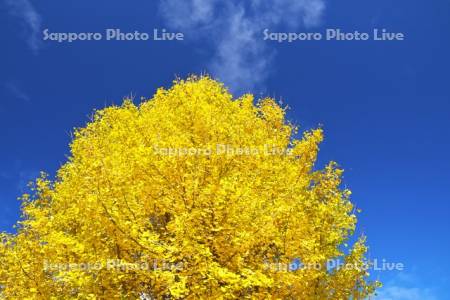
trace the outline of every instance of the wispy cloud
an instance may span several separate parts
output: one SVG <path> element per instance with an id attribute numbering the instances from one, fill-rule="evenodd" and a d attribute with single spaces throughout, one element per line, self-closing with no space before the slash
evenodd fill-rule
<path id="1" fill-rule="evenodd" d="M 3 179 L 8 179 L 12 176 L 10 174 L 4 171 L 0 171 L 0 180 Z"/>
<path id="2" fill-rule="evenodd" d="M 436 290 L 427 287 L 423 287 L 418 277 L 412 274 L 408 273 L 400 273 L 400 274 L 384 285 L 377 294 L 374 300 L 437 300 L 438 298 Z"/>
<path id="3" fill-rule="evenodd" d="M 31 100 L 30 96 L 23 90 L 17 82 L 9 81 L 4 84 L 4 86 L 5 88 L 10 95 L 16 99 L 29 103 Z"/>
<path id="4" fill-rule="evenodd" d="M 40 176 L 40 172 L 34 168 L 29 168 L 31 167 L 25 165 L 24 161 L 20 160 L 21 159 L 12 160 L 12 164 L 8 166 L 3 166 L 0 172 L 0 180 L 7 182 L 8 187 L 15 190 L 15 192 L 19 192 L 22 193 L 27 190 L 29 182 L 33 182 Z"/>
<path id="5" fill-rule="evenodd" d="M 437 300 L 438 298 L 434 295 L 432 290 L 427 288 L 423 289 L 410 287 L 394 286 L 388 286 L 382 290 L 376 298 L 376 300 L 425 300 L 423 299 L 430 300 Z"/>
<path id="6" fill-rule="evenodd" d="M 232 0 L 228 1 L 212 0 L 161 0 L 160 7 L 161 14 L 169 27 L 173 29 L 182 31 L 188 34 L 190 39 L 194 36 L 209 44 L 214 52 L 208 64 L 209 71 L 216 77 L 223 81 L 235 91 L 246 91 L 262 84 L 269 74 L 271 63 L 274 53 L 263 40 L 262 32 L 266 28 L 273 30 L 280 28 L 296 30 L 302 26 L 311 26 L 319 24 L 325 5 L 324 0 L 257 0 L 245 1 Z"/>
<path id="7" fill-rule="evenodd" d="M 23 170 L 19 172 L 17 180 L 17 185 L 16 187 L 18 191 L 22 193 L 26 191 L 28 188 L 28 184 L 38 178 L 40 173 L 38 171 L 34 170 Z"/>
<path id="8" fill-rule="evenodd" d="M 20 19 L 24 31 L 24 35 L 29 46 L 36 55 L 41 46 L 41 41 L 39 37 L 40 31 L 41 29 L 42 19 L 38 12 L 35 9 L 30 0 L 5 0 L 6 6 L 8 10 L 9 14 Z"/>

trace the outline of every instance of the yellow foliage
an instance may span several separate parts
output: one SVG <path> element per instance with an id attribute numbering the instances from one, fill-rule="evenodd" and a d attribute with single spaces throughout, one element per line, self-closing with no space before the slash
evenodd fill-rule
<path id="1" fill-rule="evenodd" d="M 307 131 L 299 141 L 294 138 L 297 129 L 285 120 L 285 111 L 272 99 L 264 99 L 255 104 L 251 94 L 236 99 L 219 83 L 207 77 L 192 77 L 186 80 L 177 80 L 171 89 L 159 89 L 153 98 L 136 105 L 131 101 L 97 111 L 87 127 L 76 130 L 69 160 L 58 172 L 55 180 L 50 180 L 43 174 L 36 182 L 33 194 L 23 196 L 23 215 L 16 234 L 2 234 L 0 246 L 0 298 L 5 299 L 347 299 L 362 299 L 372 293 L 377 284 L 367 282 L 367 272 L 362 268 L 331 270 L 324 268 L 302 268 L 298 270 L 281 270 L 273 266 L 287 265 L 298 257 L 303 264 L 324 266 L 329 259 L 341 258 L 354 265 L 363 266 L 366 249 L 363 238 L 344 254 L 341 248 L 355 230 L 356 220 L 348 191 L 340 188 L 342 170 L 333 162 L 322 170 L 315 170 L 314 166 L 322 136 L 322 129 Z"/>

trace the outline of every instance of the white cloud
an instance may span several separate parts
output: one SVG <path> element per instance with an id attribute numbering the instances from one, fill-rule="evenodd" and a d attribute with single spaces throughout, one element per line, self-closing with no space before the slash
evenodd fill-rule
<path id="1" fill-rule="evenodd" d="M 319 24 L 325 5 L 323 0 L 253 0 L 246 2 L 234 0 L 225 1 L 215 0 L 161 0 L 160 9 L 162 16 L 170 28 L 185 32 L 190 38 L 194 37 L 203 40 L 213 48 L 214 52 L 208 65 L 210 71 L 212 75 L 223 81 L 235 91 L 247 91 L 261 85 L 269 74 L 272 58 L 274 53 L 263 40 L 262 32 L 266 27 L 273 31 L 277 28 L 285 28 L 291 30 L 296 30 L 303 26 L 311 26 Z"/>
<path id="2" fill-rule="evenodd" d="M 430 300 L 435 300 L 439 299 L 432 293 L 434 292 L 430 289 L 423 289 L 410 287 L 394 286 L 387 286 L 380 291 L 375 299 L 378 300 L 425 300 L 423 299 Z"/>
<path id="3" fill-rule="evenodd" d="M 189 31 L 193 29 L 201 29 L 210 25 L 214 19 L 214 15 L 216 12 L 217 5 L 221 2 L 217 0 L 188 0 L 184 1 L 174 0 L 162 0 L 161 2 L 160 9 L 162 14 L 170 24 L 172 28 L 175 28 Z"/>
<path id="4" fill-rule="evenodd" d="M 375 300 L 436 300 L 438 299 L 436 290 L 428 287 L 423 287 L 420 278 L 416 274 L 408 273 L 403 272 L 398 274 L 391 280 L 384 284 L 382 288 L 378 291 Z"/>
<path id="5" fill-rule="evenodd" d="M 41 45 L 41 41 L 39 37 L 42 22 L 42 18 L 37 12 L 32 4 L 29 0 L 5 0 L 5 1 L 9 14 L 20 19 L 24 28 L 27 42 L 33 53 L 37 53 Z"/>
<path id="6" fill-rule="evenodd" d="M 4 84 L 4 86 L 9 93 L 16 99 L 20 100 L 27 103 L 31 101 L 31 99 L 27 93 L 23 91 L 23 90 L 18 83 L 10 81 Z"/>

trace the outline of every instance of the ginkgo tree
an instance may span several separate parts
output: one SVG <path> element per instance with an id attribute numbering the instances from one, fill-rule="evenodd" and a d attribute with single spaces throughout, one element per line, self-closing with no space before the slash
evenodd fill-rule
<path id="1" fill-rule="evenodd" d="M 30 193 L 22 196 L 22 216 L 14 234 L 2 233 L 0 247 L 0 298 L 6 299 L 363 299 L 373 293 L 379 283 L 368 280 L 365 239 L 361 237 L 352 245 L 346 245 L 354 233 L 356 222 L 355 210 L 349 198 L 351 193 L 341 185 L 342 170 L 333 161 L 320 170 L 315 164 L 323 134 L 321 128 L 299 134 L 298 129 L 285 119 L 285 109 L 269 98 L 256 101 L 249 93 L 235 100 L 222 84 L 206 76 L 194 77 L 176 81 L 170 89 L 159 88 L 153 98 L 136 105 L 131 100 L 95 112 L 86 127 L 75 130 L 68 161 L 59 169 L 53 180 L 43 173 L 35 182 Z M 334 259 L 345 262 L 345 268 L 329 268 L 327 262 Z M 287 268 L 293 261 L 302 262 L 297 268 Z"/>

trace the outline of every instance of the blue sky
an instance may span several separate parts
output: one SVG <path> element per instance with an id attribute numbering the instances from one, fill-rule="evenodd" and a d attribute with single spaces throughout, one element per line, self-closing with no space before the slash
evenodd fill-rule
<path id="1" fill-rule="evenodd" d="M 244 5 L 234 1 L 203 0 L 125 1 L 58 1 L 0 0 L 0 7 L 0 67 L 0 230 L 11 231 L 19 216 L 19 203 L 16 199 L 22 192 L 27 182 L 43 170 L 52 174 L 66 161 L 72 128 L 84 125 L 93 109 L 120 102 L 127 95 L 151 97 L 157 87 L 168 86 L 176 76 L 207 72 L 224 80 L 237 95 L 245 91 L 272 96 L 290 106 L 289 118 L 306 130 L 322 123 L 326 136 L 320 155 L 320 164 L 333 159 L 346 169 L 345 184 L 353 190 L 353 200 L 363 211 L 359 217 L 358 232 L 367 234 L 371 257 L 405 264 L 406 271 L 373 273 L 385 283 L 378 300 L 450 299 L 449 286 L 450 220 L 450 77 L 450 2 L 445 0 L 426 1 L 408 0 L 389 1 L 269 0 L 253 0 Z M 42 31 L 46 27 L 51 32 L 103 32 L 107 28 L 118 28 L 125 32 L 133 31 L 152 32 L 154 28 L 184 32 L 184 41 L 91 41 L 64 43 L 42 40 Z M 263 40 L 263 28 L 276 32 L 322 32 L 328 28 L 339 28 L 347 32 L 370 32 L 376 28 L 405 33 L 405 41 L 300 41 L 289 43 Z"/>

